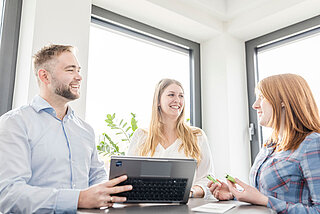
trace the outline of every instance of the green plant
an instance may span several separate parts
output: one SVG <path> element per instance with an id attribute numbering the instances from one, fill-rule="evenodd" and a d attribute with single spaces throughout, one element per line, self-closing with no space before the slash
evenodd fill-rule
<path id="1" fill-rule="evenodd" d="M 113 114 L 107 114 L 107 117 L 105 121 L 110 129 L 114 131 L 116 136 L 119 136 L 118 139 L 120 138 L 120 142 L 119 140 L 116 141 L 111 139 L 111 134 L 103 133 L 102 134 L 103 139 L 100 142 L 97 146 L 97 149 L 99 153 L 105 156 L 118 155 L 124 155 L 125 153 L 121 147 L 122 143 L 126 146 L 131 142 L 130 140 L 133 134 L 137 129 L 138 128 L 137 124 L 136 115 L 132 113 L 131 114 L 131 118 L 129 123 L 124 121 L 124 119 L 121 119 L 119 123 L 115 118 L 116 118 L 116 114 L 115 113 Z"/>

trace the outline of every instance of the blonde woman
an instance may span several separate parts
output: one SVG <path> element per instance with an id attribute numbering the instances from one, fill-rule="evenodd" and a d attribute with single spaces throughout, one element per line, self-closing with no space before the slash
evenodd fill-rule
<path id="1" fill-rule="evenodd" d="M 167 158 L 193 158 L 198 161 L 193 186 L 190 193 L 190 197 L 203 197 L 211 195 L 207 185 L 206 175 L 213 172 L 213 165 L 210 150 L 205 133 L 199 128 L 188 126 L 185 122 L 184 114 L 185 113 L 184 91 L 180 82 L 172 79 L 162 79 L 157 85 L 154 93 L 152 111 L 152 116 L 149 130 L 138 129 L 134 134 L 127 155 L 134 156 L 169 157 Z"/>
<path id="2" fill-rule="evenodd" d="M 282 74 L 268 77 L 259 82 L 256 91 L 257 95 L 257 99 L 252 107 L 257 111 L 259 118 L 259 125 L 267 127 L 271 127 L 273 131 L 271 136 L 264 145 L 260 152 L 257 156 L 250 172 L 250 178 L 251 186 L 244 183 L 238 179 L 235 179 L 236 183 L 243 187 L 244 191 L 238 191 L 233 183 L 228 181 L 228 184 L 216 185 L 210 182 L 208 186 L 215 197 L 222 200 L 232 199 L 234 197 L 239 200 L 269 207 L 273 209 L 278 213 L 320 213 L 320 120 L 317 106 L 307 82 L 300 76 L 292 74 Z"/>

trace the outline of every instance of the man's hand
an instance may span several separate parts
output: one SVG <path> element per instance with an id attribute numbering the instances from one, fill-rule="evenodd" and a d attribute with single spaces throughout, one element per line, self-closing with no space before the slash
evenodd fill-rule
<path id="1" fill-rule="evenodd" d="M 103 183 L 92 186 L 84 190 L 80 191 L 80 193 L 78 203 L 78 208 L 91 208 L 110 207 L 112 206 L 114 202 L 122 202 L 127 201 L 125 197 L 110 196 L 110 194 L 114 194 L 131 190 L 132 186 L 131 185 L 121 186 L 114 186 L 126 180 L 127 176 L 125 175 L 120 177 L 119 177 Z"/>
<path id="2" fill-rule="evenodd" d="M 217 179 L 219 183 L 213 183 L 213 181 L 209 181 L 208 185 L 207 185 L 210 190 L 210 191 L 215 198 L 219 200 L 229 200 L 233 199 L 233 196 L 231 192 L 230 192 L 227 184 Z"/>

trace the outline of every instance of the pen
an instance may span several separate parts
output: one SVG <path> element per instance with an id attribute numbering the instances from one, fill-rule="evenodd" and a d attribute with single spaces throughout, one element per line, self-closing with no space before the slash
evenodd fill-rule
<path id="1" fill-rule="evenodd" d="M 234 183 L 236 183 L 235 179 L 231 176 L 227 174 L 226 174 L 225 178 Z"/>
<path id="2" fill-rule="evenodd" d="M 212 181 L 214 182 L 212 183 L 217 183 L 218 181 L 217 180 L 213 178 L 213 175 L 212 177 L 209 173 L 209 175 L 207 175 L 207 178 Z"/>

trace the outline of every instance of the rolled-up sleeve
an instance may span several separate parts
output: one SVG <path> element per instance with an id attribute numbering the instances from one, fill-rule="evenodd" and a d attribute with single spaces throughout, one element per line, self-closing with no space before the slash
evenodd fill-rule
<path id="1" fill-rule="evenodd" d="M 131 141 L 127 152 L 126 155 L 131 156 L 139 156 L 139 150 L 141 149 L 141 145 L 145 142 L 147 136 L 145 132 L 141 129 L 139 127 L 134 133 L 131 139 Z"/>
<path id="2" fill-rule="evenodd" d="M 91 158 L 91 162 L 89 176 L 89 186 L 107 181 L 108 181 L 107 174 L 104 166 L 104 162 L 99 159 L 97 149 L 95 145 L 95 143 L 93 146 L 93 152 Z M 94 140 L 92 142 L 94 143 Z"/>
<path id="3" fill-rule="evenodd" d="M 214 173 L 212 155 L 208 142 L 206 135 L 202 130 L 202 135 L 198 137 L 199 144 L 201 152 L 201 158 L 202 158 L 197 168 L 197 171 L 195 180 L 194 185 L 197 185 L 201 187 L 204 191 L 204 198 L 209 198 L 213 196 L 210 192 L 209 188 L 207 187 L 208 179 L 206 178 L 208 174 L 212 174 Z"/>
<path id="4" fill-rule="evenodd" d="M 299 198 L 308 198 L 312 204 L 295 203 L 291 203 L 272 196 L 268 196 L 268 206 L 274 210 L 279 213 L 297 213 L 301 214 L 308 213 L 320 213 L 320 172 L 319 168 L 320 158 L 320 137 L 310 140 L 306 144 L 306 149 L 301 154 L 301 158 L 299 166 L 300 171 L 303 175 L 309 193 L 306 195 L 302 188 L 300 188 L 301 184 L 299 183 L 295 185 L 298 185 L 296 193 L 299 193 Z"/>

